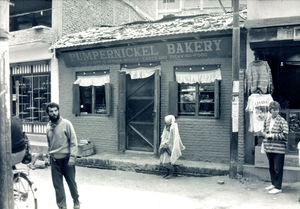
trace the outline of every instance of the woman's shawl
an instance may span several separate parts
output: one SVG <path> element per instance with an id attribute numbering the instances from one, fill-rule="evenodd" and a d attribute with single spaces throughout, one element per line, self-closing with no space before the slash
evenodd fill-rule
<path id="1" fill-rule="evenodd" d="M 179 134 L 179 131 L 177 123 L 173 123 L 171 126 L 170 130 L 171 132 L 171 136 L 173 136 L 173 145 L 171 155 L 171 162 L 173 165 L 182 154 L 181 151 L 185 149 L 184 145 L 182 143 L 181 138 Z"/>
<path id="2" fill-rule="evenodd" d="M 178 124 L 175 122 L 175 118 L 173 115 L 169 115 L 165 117 L 165 122 L 167 123 L 171 123 L 170 130 L 169 132 L 166 128 L 165 126 L 161 137 L 161 142 L 160 149 L 168 147 L 171 151 L 171 153 L 170 160 L 173 165 L 182 154 L 181 151 L 185 149 L 184 145 L 182 143 L 181 138 L 179 134 Z"/>

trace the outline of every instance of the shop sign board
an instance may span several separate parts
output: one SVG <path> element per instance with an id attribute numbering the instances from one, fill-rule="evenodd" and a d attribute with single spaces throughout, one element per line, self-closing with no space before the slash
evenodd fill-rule
<path id="1" fill-rule="evenodd" d="M 224 37 L 220 38 L 214 38 L 194 40 L 175 42 L 169 42 L 150 44 L 122 47 L 106 48 L 74 51 L 68 52 L 63 52 L 61 55 L 63 59 L 68 67 L 75 67 L 95 65 L 106 64 L 112 64 L 136 62 L 147 62 L 165 60 L 173 60 L 184 59 L 218 57 L 231 57 L 231 37 Z"/>
<path id="2" fill-rule="evenodd" d="M 272 41 L 291 40 L 296 40 L 294 41 L 300 40 L 300 27 L 298 26 L 286 26 L 282 27 L 276 27 L 260 28 L 256 28 L 250 29 L 249 34 L 250 43 L 251 42 L 257 42 Z"/>

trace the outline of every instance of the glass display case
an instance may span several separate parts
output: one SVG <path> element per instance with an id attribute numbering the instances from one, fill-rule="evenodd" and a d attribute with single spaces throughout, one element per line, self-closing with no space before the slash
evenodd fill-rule
<path id="1" fill-rule="evenodd" d="M 297 144 L 299 143 L 300 139 L 300 109 L 289 109 L 285 110 L 282 110 L 281 113 L 282 117 L 284 117 L 288 123 L 289 127 L 288 144 L 288 152 L 297 152 Z"/>

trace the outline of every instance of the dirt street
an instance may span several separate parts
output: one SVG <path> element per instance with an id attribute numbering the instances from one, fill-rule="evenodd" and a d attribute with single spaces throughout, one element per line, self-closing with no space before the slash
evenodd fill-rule
<path id="1" fill-rule="evenodd" d="M 82 209 L 120 209 L 118 208 L 127 209 L 165 209 L 169 208 L 176 209 L 248 209 L 295 209 L 300 208 L 300 202 L 297 201 L 300 196 L 300 183 L 290 184 L 283 183 L 283 193 L 275 195 L 271 195 L 264 191 L 264 187 L 270 184 L 267 182 L 229 179 L 227 176 L 207 177 L 192 177 L 180 176 L 172 179 L 166 180 L 160 176 L 131 172 L 107 170 L 77 167 L 77 179 Z M 56 209 L 55 196 L 51 181 L 50 168 L 45 169 L 30 170 L 30 176 L 38 190 L 37 193 L 38 197 L 39 209 Z M 68 209 L 71 209 L 73 205 L 68 189 L 67 185 L 65 185 L 67 196 Z M 224 184 L 219 183 L 224 180 Z"/>

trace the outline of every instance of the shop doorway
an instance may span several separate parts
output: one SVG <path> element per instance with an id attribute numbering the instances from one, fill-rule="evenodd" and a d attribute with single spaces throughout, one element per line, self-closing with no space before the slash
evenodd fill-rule
<path id="1" fill-rule="evenodd" d="M 159 119 L 160 111 L 159 113 L 160 95 L 160 77 L 158 69 L 149 77 L 137 79 L 132 79 L 130 75 L 123 72 L 120 73 L 120 77 L 119 96 L 120 100 L 119 109 L 119 141 L 121 150 L 127 150 L 151 152 L 157 153 L 159 141 Z"/>
<path id="2" fill-rule="evenodd" d="M 281 111 L 280 114 L 285 118 L 288 123 L 289 127 L 288 141 L 287 146 L 287 153 L 292 154 L 298 154 L 297 144 L 300 140 L 300 100 L 298 94 L 298 90 L 300 87 L 300 69 L 299 60 L 295 60 L 294 57 L 299 57 L 299 49 L 289 48 L 290 49 L 283 48 L 279 48 L 276 50 L 267 50 L 266 59 L 270 66 L 272 73 L 272 77 L 274 88 L 272 95 L 273 99 L 279 102 L 281 107 Z M 279 52 L 281 53 L 274 53 Z"/>

